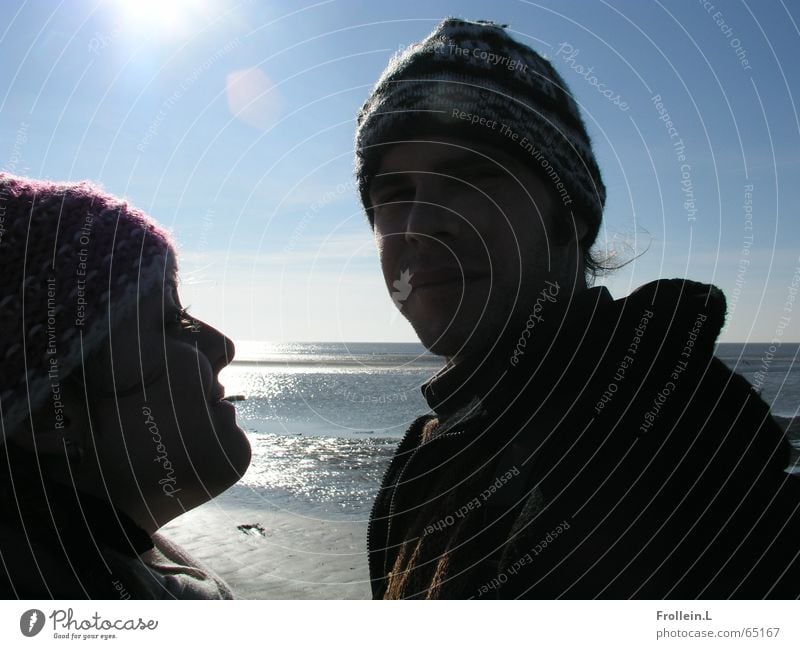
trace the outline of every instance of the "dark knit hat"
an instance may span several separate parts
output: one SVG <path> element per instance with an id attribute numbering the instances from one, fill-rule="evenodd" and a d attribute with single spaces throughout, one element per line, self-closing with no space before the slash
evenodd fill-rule
<path id="1" fill-rule="evenodd" d="M 563 80 L 550 63 L 530 48 L 512 39 L 501 25 L 485 21 L 474 22 L 448 17 L 426 38 L 394 56 L 359 112 L 355 148 L 356 152 L 355 173 L 362 202 L 372 222 L 369 188 L 387 144 L 435 134 L 461 136 L 469 140 L 480 139 L 501 147 L 525 163 L 537 169 L 563 205 L 586 223 L 589 229 L 583 241 L 591 245 L 600 226 L 606 193 L 588 135 L 576 104 Z"/>
<path id="2" fill-rule="evenodd" d="M 0 350 L 0 444 L 15 434 L 27 417 L 52 400 L 54 428 L 62 427 L 60 404 L 62 383 L 107 336 L 110 329 L 134 310 L 138 296 L 146 294 L 176 273 L 174 249 L 167 234 L 148 216 L 86 182 L 73 184 L 38 181 L 0 173 Z"/>

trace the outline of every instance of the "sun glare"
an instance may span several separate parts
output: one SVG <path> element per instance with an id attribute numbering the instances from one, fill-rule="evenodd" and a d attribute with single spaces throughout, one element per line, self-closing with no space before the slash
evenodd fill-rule
<path id="1" fill-rule="evenodd" d="M 125 18 L 135 23 L 139 26 L 149 25 L 153 30 L 163 33 L 177 32 L 182 33 L 189 29 L 194 18 L 200 13 L 204 5 L 203 1 L 183 0 L 118 0 L 121 10 L 124 14 Z"/>

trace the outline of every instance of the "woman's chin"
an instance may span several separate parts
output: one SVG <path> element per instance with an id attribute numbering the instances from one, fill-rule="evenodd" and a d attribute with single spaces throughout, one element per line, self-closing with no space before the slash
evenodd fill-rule
<path id="1" fill-rule="evenodd" d="M 235 480 L 230 484 L 234 484 L 240 480 L 246 473 L 251 463 L 252 457 L 252 450 L 248 439 L 245 433 L 240 429 L 240 431 L 242 444 L 241 444 L 235 459 L 231 457 L 231 464 L 235 472 Z"/>
<path id="2" fill-rule="evenodd" d="M 224 485 L 218 493 L 226 490 L 238 482 L 246 473 L 250 465 L 252 457 L 252 450 L 248 439 L 243 430 L 237 427 L 236 444 L 226 444 L 224 457 L 220 458 L 218 466 L 224 468 L 224 476 L 219 476 L 221 479 L 219 483 Z"/>
<path id="3" fill-rule="evenodd" d="M 231 470 L 232 474 L 232 484 L 238 481 L 248 469 L 252 457 L 252 453 L 248 437 L 236 420 L 236 410 L 234 405 L 224 400 L 215 405 L 217 412 L 214 421 L 214 429 L 223 457 L 219 459 L 219 465 Z"/>

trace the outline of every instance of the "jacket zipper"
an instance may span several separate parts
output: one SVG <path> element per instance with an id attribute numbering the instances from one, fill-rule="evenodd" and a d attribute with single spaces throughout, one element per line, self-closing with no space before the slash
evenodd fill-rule
<path id="1" fill-rule="evenodd" d="M 413 422 L 402 438 L 395 451 L 395 455 L 385 473 L 378 492 L 378 495 L 372 505 L 370 515 L 368 522 L 366 539 L 368 555 L 368 561 L 371 567 L 370 551 L 372 544 L 374 521 L 376 517 L 379 504 L 382 500 L 382 493 L 386 490 L 388 481 L 393 473 L 394 466 L 397 459 L 397 454 L 407 442 L 412 433 L 421 431 L 422 425 L 418 430 L 415 424 L 423 417 L 428 417 L 423 415 Z M 396 490 L 396 485 L 399 480 L 399 477 L 393 481 L 394 487 L 392 499 Z M 406 467 L 413 455 L 406 460 Z M 389 526 L 390 520 L 387 516 L 387 529 Z M 384 556 L 386 551 L 384 545 Z"/>
<path id="2" fill-rule="evenodd" d="M 388 572 L 388 568 L 387 561 L 392 532 L 392 523 L 395 515 L 396 501 L 399 485 L 402 481 L 406 471 L 421 451 L 429 449 L 432 445 L 437 444 L 441 439 L 448 438 L 455 438 L 463 436 L 465 430 L 458 430 L 440 434 L 430 441 L 417 447 L 413 452 L 396 479 L 387 517 L 387 530 L 383 553 L 383 570 L 384 580 Z"/>

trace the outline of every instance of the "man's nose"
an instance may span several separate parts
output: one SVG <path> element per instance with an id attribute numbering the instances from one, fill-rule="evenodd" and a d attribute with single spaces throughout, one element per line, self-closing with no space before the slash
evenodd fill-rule
<path id="1" fill-rule="evenodd" d="M 453 210 L 448 204 L 447 195 L 440 191 L 418 188 L 410 210 L 406 227 L 405 238 L 406 242 L 422 246 L 428 246 L 446 244 L 458 238 L 462 230 L 464 216 Z"/>

